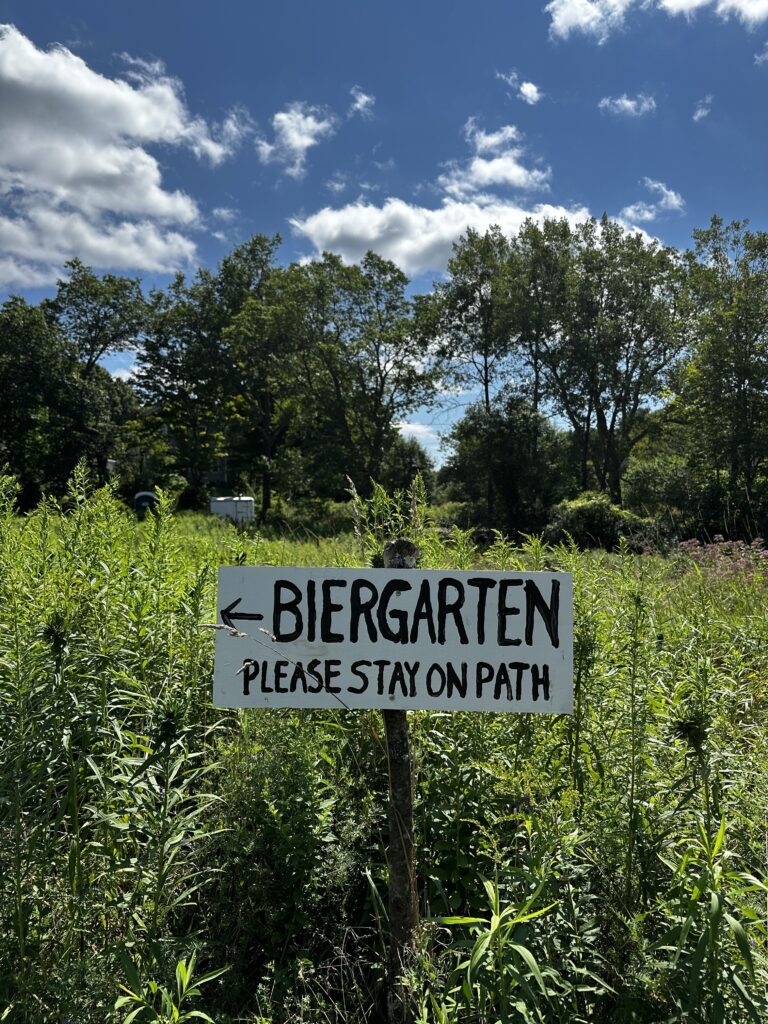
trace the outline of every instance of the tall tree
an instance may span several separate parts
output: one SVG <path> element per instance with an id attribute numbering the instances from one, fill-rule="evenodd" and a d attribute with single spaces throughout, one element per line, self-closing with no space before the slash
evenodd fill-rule
<path id="1" fill-rule="evenodd" d="M 450 496 L 466 503 L 473 521 L 479 521 L 486 517 L 485 501 L 488 478 L 493 486 L 495 518 L 485 524 L 513 534 L 539 530 L 545 525 L 548 508 L 568 494 L 571 484 L 568 462 L 568 437 L 557 430 L 521 396 L 509 395 L 494 400 L 489 415 L 481 402 L 469 406 L 464 415 L 453 427 L 446 439 L 450 454 L 440 473 L 440 480 L 448 486 Z"/>
<path id="2" fill-rule="evenodd" d="M 69 271 L 68 279 L 58 281 L 56 296 L 43 304 L 53 315 L 62 331 L 75 345 L 86 376 L 90 375 L 101 358 L 137 346 L 145 323 L 146 303 L 138 280 L 107 274 L 100 278 L 77 258 L 64 264 Z"/>
<path id="3" fill-rule="evenodd" d="M 726 225 L 716 216 L 707 229 L 694 231 L 695 248 L 688 256 L 693 288 L 696 327 L 691 355 L 681 379 L 681 398 L 691 426 L 691 458 L 700 465 L 704 460 L 708 473 L 723 479 L 730 501 L 741 507 L 752 502 L 757 479 L 768 463 L 768 232 L 750 232 L 745 221 Z"/>
<path id="4" fill-rule="evenodd" d="M 228 404 L 228 431 L 229 449 L 242 471 L 261 482 L 261 519 L 265 518 L 271 508 L 273 487 L 279 480 L 279 461 L 285 445 L 290 441 L 290 429 L 297 417 L 301 394 L 297 357 L 302 334 L 300 310 L 296 308 L 295 272 L 293 268 L 276 268 L 251 291 L 238 314 L 233 317 L 225 332 L 233 373 Z"/>
<path id="5" fill-rule="evenodd" d="M 0 309 L 0 392 L 4 396 L 0 408 L 0 464 L 7 464 L 18 477 L 22 487 L 21 500 L 25 507 L 33 505 L 44 491 L 61 493 L 77 462 L 84 457 L 98 480 L 106 479 L 107 460 L 119 453 L 121 426 L 133 411 L 133 398 L 130 388 L 97 365 L 86 372 L 75 345 L 66 338 L 43 306 L 32 306 L 15 296 Z"/>
<path id="6" fill-rule="evenodd" d="M 138 389 L 147 406 L 147 424 L 165 432 L 170 440 L 178 471 L 184 475 L 188 483 L 187 500 L 193 504 L 201 503 L 207 474 L 215 457 L 226 453 L 228 403 L 237 392 L 237 374 L 225 335 L 226 330 L 251 295 L 259 291 L 269 271 L 279 239 L 256 236 L 237 248 L 223 260 L 216 272 L 201 269 L 190 283 L 180 274 L 167 290 L 151 294 L 147 332 L 139 357 Z"/>
<path id="7" fill-rule="evenodd" d="M 455 383 L 461 387 L 479 391 L 481 407 L 487 417 L 491 417 L 494 395 L 506 383 L 512 351 L 513 309 L 508 275 L 510 250 L 509 243 L 497 226 L 481 234 L 471 229 L 453 246 L 453 253 L 447 268 L 447 280 L 437 284 L 431 296 L 421 298 L 417 307 L 421 330 L 432 337 L 437 357 Z M 494 519 L 494 489 L 489 470 L 486 474 L 486 511 L 488 522 Z"/>
<path id="8" fill-rule="evenodd" d="M 297 362 L 302 392 L 300 410 L 304 418 L 305 444 L 311 447 L 316 465 L 324 467 L 325 483 L 341 493 L 345 475 L 351 475 L 363 493 L 369 489 L 371 479 L 378 479 L 387 449 L 393 442 L 397 422 L 413 409 L 430 401 L 434 394 L 434 375 L 425 343 L 413 328 L 410 303 L 405 294 L 408 279 L 393 263 L 369 252 L 359 265 L 345 266 L 338 257 L 329 254 L 308 265 L 295 268 L 295 308 L 301 322 L 301 341 Z"/>
<path id="9" fill-rule="evenodd" d="M 645 435 L 648 406 L 661 396 L 671 370 L 684 349 L 688 336 L 687 276 L 678 253 L 603 217 L 600 222 L 592 219 L 574 228 L 562 221 L 558 231 L 525 227 L 529 244 L 539 230 L 539 245 L 530 247 L 534 254 L 539 246 L 547 247 L 556 270 L 558 301 L 548 307 L 546 329 L 536 328 L 537 355 L 540 359 L 544 391 L 558 413 L 567 418 L 583 445 L 584 467 L 588 456 L 598 488 L 609 491 L 614 501 L 621 501 L 621 481 L 631 451 Z M 525 311 L 518 325 L 521 333 L 527 329 Z"/>

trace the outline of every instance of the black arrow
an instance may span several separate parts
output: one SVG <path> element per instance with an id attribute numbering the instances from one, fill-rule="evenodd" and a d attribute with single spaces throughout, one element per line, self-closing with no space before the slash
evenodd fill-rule
<path id="1" fill-rule="evenodd" d="M 226 608 L 221 610 L 220 614 L 223 624 L 231 629 L 235 629 L 234 620 L 248 620 L 259 621 L 263 620 L 263 615 L 258 613 L 244 613 L 246 612 L 235 613 L 234 610 L 240 603 L 243 598 L 237 598 Z"/>

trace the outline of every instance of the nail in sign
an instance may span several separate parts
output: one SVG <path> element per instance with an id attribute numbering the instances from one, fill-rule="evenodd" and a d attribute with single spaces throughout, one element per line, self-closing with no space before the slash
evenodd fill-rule
<path id="1" fill-rule="evenodd" d="M 366 708 L 571 713 L 573 700 L 572 661 L 573 608 L 572 579 L 569 573 L 306 568 L 292 567 L 222 567 L 219 571 L 218 618 L 213 701 L 219 707 Z"/>

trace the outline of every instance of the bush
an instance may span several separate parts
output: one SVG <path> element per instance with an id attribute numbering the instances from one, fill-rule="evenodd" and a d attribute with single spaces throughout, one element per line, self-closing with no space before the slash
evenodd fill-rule
<path id="1" fill-rule="evenodd" d="M 585 492 L 576 499 L 562 502 L 554 507 L 551 519 L 543 533 L 544 541 L 556 544 L 570 538 L 581 548 L 601 548 L 612 550 L 617 548 L 622 537 L 629 540 L 631 548 L 640 550 L 657 540 L 658 527 L 654 520 L 644 518 L 611 503 L 607 493 Z"/>

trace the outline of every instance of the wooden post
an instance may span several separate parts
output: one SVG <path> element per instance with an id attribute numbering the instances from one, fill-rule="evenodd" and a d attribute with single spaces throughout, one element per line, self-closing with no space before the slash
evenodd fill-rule
<path id="1" fill-rule="evenodd" d="M 401 981 L 409 950 L 413 948 L 418 921 L 418 906 L 413 839 L 413 803 L 412 770 L 407 718 L 405 710 L 383 710 L 389 775 L 389 802 L 388 813 L 389 835 L 388 861 L 389 875 L 388 901 L 390 936 L 387 969 L 387 1024 L 410 1024 L 411 1016 Z M 419 551 L 413 542 L 401 538 L 388 542 L 384 548 L 383 557 L 385 569 L 414 569 Z"/>

